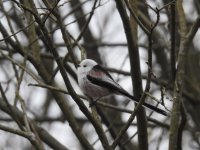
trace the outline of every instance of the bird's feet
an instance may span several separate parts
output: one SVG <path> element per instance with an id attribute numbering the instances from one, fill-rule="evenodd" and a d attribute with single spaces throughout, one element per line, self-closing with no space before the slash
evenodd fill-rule
<path id="1" fill-rule="evenodd" d="M 99 99 L 100 98 L 94 100 L 92 100 L 94 99 L 90 100 L 89 105 L 89 107 L 91 107 L 95 105 L 96 105 L 96 103 Z"/>
<path id="2" fill-rule="evenodd" d="M 94 107 L 92 106 L 96 105 L 96 101 L 91 100 L 89 104 L 89 107 Z"/>

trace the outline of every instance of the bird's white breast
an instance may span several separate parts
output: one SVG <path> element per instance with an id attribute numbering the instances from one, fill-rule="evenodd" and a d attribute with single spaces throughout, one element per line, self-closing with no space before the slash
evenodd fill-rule
<path id="1" fill-rule="evenodd" d="M 105 88 L 102 87 L 94 84 L 90 82 L 87 78 L 87 74 L 82 74 L 82 75 L 78 77 L 78 79 L 79 85 L 83 92 L 85 94 L 91 98 L 95 99 L 94 100 L 102 97 L 105 96 L 109 95 L 110 93 L 109 89 Z"/>

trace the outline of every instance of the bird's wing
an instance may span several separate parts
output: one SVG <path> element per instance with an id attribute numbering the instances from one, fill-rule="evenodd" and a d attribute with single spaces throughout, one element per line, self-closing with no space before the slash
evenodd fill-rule
<path id="1" fill-rule="evenodd" d="M 94 84 L 98 85 L 105 88 L 109 89 L 114 92 L 117 93 L 125 94 L 126 95 L 127 93 L 118 83 L 114 81 L 110 74 L 102 67 L 99 65 L 95 65 L 97 66 L 94 66 L 92 70 L 89 72 L 87 76 L 88 80 Z"/>
<path id="2" fill-rule="evenodd" d="M 103 67 L 99 65 L 95 65 L 91 71 L 98 72 L 98 73 L 102 73 L 102 75 L 106 76 L 113 80 L 114 81 L 112 77 Z"/>
<path id="3" fill-rule="evenodd" d="M 137 103 L 139 102 L 139 99 L 131 95 L 126 91 L 117 83 L 116 83 L 108 72 L 100 66 L 99 65 L 95 65 L 92 70 L 88 73 L 87 78 L 90 82 L 94 84 L 108 89 L 114 93 L 120 93 L 128 97 L 133 100 Z M 167 112 L 152 105 L 144 102 L 143 105 L 163 115 L 167 116 Z"/>

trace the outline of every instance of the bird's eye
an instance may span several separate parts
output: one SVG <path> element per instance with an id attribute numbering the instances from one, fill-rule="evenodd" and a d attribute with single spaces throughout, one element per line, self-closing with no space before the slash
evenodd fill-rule
<path id="1" fill-rule="evenodd" d="M 83 67 L 87 67 L 87 65 L 83 65 Z"/>

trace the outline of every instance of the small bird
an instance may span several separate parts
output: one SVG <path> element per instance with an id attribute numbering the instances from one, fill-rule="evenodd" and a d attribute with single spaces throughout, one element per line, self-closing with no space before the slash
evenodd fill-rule
<path id="1" fill-rule="evenodd" d="M 94 60 L 88 59 L 86 59 L 82 61 L 78 66 L 77 72 L 78 80 L 79 85 L 82 90 L 84 94 L 96 101 L 100 98 L 106 96 L 113 94 L 119 94 L 123 95 L 136 102 L 137 104 L 139 101 L 139 99 L 131 95 L 120 86 L 111 76 L 104 68 L 99 65 Z M 167 116 L 167 112 L 154 106 L 147 103 L 143 103 L 143 107 L 144 106 L 163 115 Z"/>

